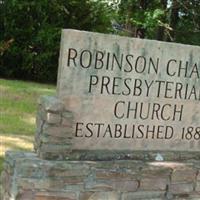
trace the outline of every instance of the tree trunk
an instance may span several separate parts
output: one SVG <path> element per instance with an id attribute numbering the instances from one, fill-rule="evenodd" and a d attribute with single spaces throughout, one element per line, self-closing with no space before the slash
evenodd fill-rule
<path id="1" fill-rule="evenodd" d="M 145 38 L 146 30 L 144 27 L 137 27 L 136 29 L 136 33 L 135 37 L 140 38 Z M 142 11 L 145 12 L 148 7 L 149 1 L 150 0 L 140 0 L 139 2 L 139 6 Z"/>
<path id="2" fill-rule="evenodd" d="M 156 39 L 162 41 L 164 40 L 165 36 L 165 27 L 161 25 L 160 25 L 157 30 L 157 32 Z M 166 13 L 167 5 L 167 0 L 160 0 L 161 7 L 164 11 Z M 166 22 L 166 14 L 161 18 L 163 19 L 160 20 L 164 23 Z"/>
<path id="3" fill-rule="evenodd" d="M 179 18 L 179 5 L 177 1 L 178 0 L 173 0 L 172 3 L 171 7 L 170 20 L 169 24 L 172 29 L 172 31 L 171 29 L 168 33 L 167 41 L 171 41 L 170 42 L 175 40 L 176 34 L 175 36 L 175 31 Z"/>

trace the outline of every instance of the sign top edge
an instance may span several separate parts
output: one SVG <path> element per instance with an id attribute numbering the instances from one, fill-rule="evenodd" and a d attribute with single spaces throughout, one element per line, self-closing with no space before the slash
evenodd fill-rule
<path id="1" fill-rule="evenodd" d="M 172 46 L 176 46 L 188 48 L 196 48 L 200 50 L 200 46 L 196 45 L 182 44 L 184 43 L 169 42 L 156 40 L 150 39 L 144 39 L 132 37 L 129 37 L 117 35 L 105 33 L 93 32 L 81 30 L 73 29 L 62 29 L 62 34 L 69 32 L 76 33 L 91 34 L 89 35 L 109 37 L 111 39 L 116 39 L 116 38 L 120 39 L 124 39 L 132 41 L 136 40 L 139 41 L 143 42 L 147 42 L 151 44 L 156 44 L 154 43 L 161 44 L 167 44 Z"/>

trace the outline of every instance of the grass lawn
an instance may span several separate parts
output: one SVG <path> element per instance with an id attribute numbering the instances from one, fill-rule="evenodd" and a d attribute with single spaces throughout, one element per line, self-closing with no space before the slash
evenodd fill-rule
<path id="1" fill-rule="evenodd" d="M 33 139 L 35 132 L 35 120 L 37 105 L 38 98 L 42 95 L 55 95 L 55 86 L 51 85 L 29 82 L 14 80 L 10 80 L 0 79 L 0 171 L 2 170 L 2 166 L 4 158 L 4 154 L 6 150 L 32 150 L 33 146 L 32 145 Z"/>

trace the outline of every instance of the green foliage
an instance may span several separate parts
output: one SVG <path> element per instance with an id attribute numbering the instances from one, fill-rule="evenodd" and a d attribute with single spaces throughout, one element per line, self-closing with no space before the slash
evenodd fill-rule
<path id="1" fill-rule="evenodd" d="M 0 10 L 4 19 L 3 33 L 5 34 L 0 38 L 5 43 L 13 38 L 12 44 L 1 52 L 0 72 L 0 76 L 41 81 L 46 82 L 55 82 L 57 76 L 58 58 L 60 42 L 60 32 L 62 28 L 69 28 L 92 31 L 105 32 L 109 31 L 106 28 L 110 22 L 109 17 L 109 13 L 106 5 L 100 2 L 96 3 L 86 0 L 78 1 L 80 0 L 54 0 L 50 1 L 46 0 L 7 0 L 1 4 Z"/>
<path id="2" fill-rule="evenodd" d="M 137 29 L 143 29 L 145 33 L 145 38 L 176 42 L 190 44 L 200 45 L 200 39 L 199 35 L 200 31 L 200 1 L 194 0 L 188 0 L 184 1 L 178 0 L 125 0 L 121 0 L 121 4 L 119 5 L 119 9 L 117 13 L 116 21 L 124 25 L 124 30 L 119 34 L 125 34 L 131 36 L 137 37 Z"/>
<path id="3" fill-rule="evenodd" d="M 105 33 L 110 32 L 133 37 L 138 37 L 191 44 L 200 45 L 200 1 L 194 0 L 184 0 L 186 1 L 177 0 L 121 0 L 121 3 L 114 9 L 103 2 L 103 0 L 36 0 L 1 0 L 0 7 L 0 75 L 2 77 L 25 79 L 34 80 L 45 82 L 56 82 L 59 49 L 60 43 L 60 32 L 62 28 L 70 28 L 82 30 L 101 32 Z M 110 24 L 110 20 L 118 22 L 120 30 L 113 30 Z"/>
<path id="4" fill-rule="evenodd" d="M 134 32 L 134 29 L 141 28 L 147 30 L 146 33 L 146 37 L 149 38 L 155 38 L 155 34 L 156 34 L 155 30 L 157 29 L 159 25 L 159 21 L 162 19 L 165 14 L 164 10 L 162 9 L 159 0 L 145 1 L 142 2 L 141 0 L 127 0 L 129 1 L 122 0 L 118 11 L 118 17 L 117 21 L 119 21 L 122 25 L 123 23 L 127 32 L 127 33 Z M 135 36 L 135 33 L 133 33 L 132 36 Z"/>
<path id="5" fill-rule="evenodd" d="M 174 30 L 176 35 L 175 40 L 178 42 L 183 43 L 196 45 L 200 45 L 200 36 L 199 38 L 200 30 L 200 1 L 194 0 L 179 1 L 181 0 L 178 1 L 179 11 L 178 21 L 177 25 Z"/>

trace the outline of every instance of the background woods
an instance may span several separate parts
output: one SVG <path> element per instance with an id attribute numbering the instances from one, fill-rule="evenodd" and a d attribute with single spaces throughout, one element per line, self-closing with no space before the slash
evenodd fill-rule
<path id="1" fill-rule="evenodd" d="M 137 37 L 153 39 L 172 42 L 170 41 L 189 44 L 193 44 L 200 45 L 200 39 L 199 35 L 200 31 L 200 1 L 194 0 L 188 0 L 184 1 L 178 0 L 129 0 L 127 1 L 121 1 L 121 4 L 119 5 L 118 16 L 119 22 L 123 24 L 123 31 L 127 33 L 127 35 Z"/>
<path id="2" fill-rule="evenodd" d="M 1 59 L 0 75 L 4 77 L 33 80 L 45 82 L 56 82 L 60 37 L 61 28 L 69 28 L 92 31 L 105 32 L 107 31 L 109 20 L 106 11 L 105 4 L 84 0 L 80 1 L 76 0 L 55 0 L 51 1 L 45 0 L 36 1 L 18 0 L 5 0 L 1 5 L 1 12 L 3 16 L 2 23 L 3 21 L 1 36 Z"/>
<path id="3" fill-rule="evenodd" d="M 75 29 L 124 35 L 134 37 L 153 39 L 171 42 L 178 42 L 188 44 L 200 45 L 200 1 L 196 0 L 138 0 L 105 1 L 83 0 L 55 0 L 51 1 L 43 0 L 34 1 L 20 0 L 0 0 L 0 77 L 9 78 L 26 79 L 44 82 L 55 82 L 57 77 L 57 67 L 59 50 L 60 34 L 61 28 L 71 28 Z"/>

